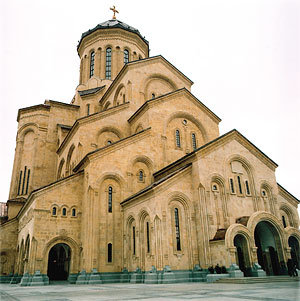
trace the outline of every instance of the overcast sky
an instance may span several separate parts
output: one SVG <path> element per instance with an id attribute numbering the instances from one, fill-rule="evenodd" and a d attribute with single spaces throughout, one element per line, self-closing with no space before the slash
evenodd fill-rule
<path id="1" fill-rule="evenodd" d="M 222 119 L 220 126 L 220 135 L 235 128 L 279 165 L 276 172 L 277 181 L 295 196 L 300 199 L 300 136 L 299 132 L 300 106 L 300 0 L 225 0 L 146 1 L 116 0 L 112 1 L 100 0 L 73 1 L 59 0 L 0 0 L 0 14 L 1 23 L 0 40 L 1 61 L 0 72 L 1 106 L 1 150 L 2 168 L 0 186 L 1 201 L 7 201 L 13 162 L 17 124 L 16 119 L 18 109 L 42 103 L 47 99 L 70 103 L 79 80 L 79 58 L 75 50 L 82 33 L 102 22 L 111 19 L 113 13 L 108 9 L 114 4 L 119 11 L 118 19 L 138 29 L 150 44 L 150 56 L 162 55 L 193 81 L 192 93 Z"/>

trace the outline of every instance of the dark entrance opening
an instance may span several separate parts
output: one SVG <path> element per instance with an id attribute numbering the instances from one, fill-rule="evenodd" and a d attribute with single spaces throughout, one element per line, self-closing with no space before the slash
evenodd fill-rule
<path id="1" fill-rule="evenodd" d="M 237 262 L 240 269 L 244 274 L 244 276 L 251 276 L 251 270 L 248 252 L 248 247 L 246 238 L 242 235 L 239 234 L 235 236 L 234 241 L 234 245 L 236 246 L 237 252 Z"/>
<path id="2" fill-rule="evenodd" d="M 69 272 L 69 268 L 71 255 L 71 251 L 69 246 L 63 243 L 61 243 L 52 247 L 49 253 L 48 262 L 48 270 L 47 274 L 49 278 L 49 280 L 67 280 L 68 278 Z"/>
<path id="3" fill-rule="evenodd" d="M 291 254 L 292 260 L 294 264 L 295 266 L 296 264 L 297 269 L 300 269 L 300 252 L 299 243 L 297 239 L 293 236 L 290 236 L 288 240 L 289 247 L 291 247 Z"/>
<path id="4" fill-rule="evenodd" d="M 286 266 L 283 257 L 283 253 L 279 233 L 273 225 L 268 222 L 262 221 L 257 224 L 254 234 L 255 242 L 257 248 L 257 252 L 258 262 L 264 270 L 268 276 L 276 275 L 283 275 L 287 274 Z"/>

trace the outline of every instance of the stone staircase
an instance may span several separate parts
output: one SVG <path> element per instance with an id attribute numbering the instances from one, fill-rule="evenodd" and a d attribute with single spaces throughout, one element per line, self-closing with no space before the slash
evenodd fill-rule
<path id="1" fill-rule="evenodd" d="M 282 282 L 300 281 L 300 277 L 280 276 L 267 276 L 265 277 L 251 277 L 231 278 L 223 278 L 216 281 L 215 283 L 224 283 L 243 284 L 262 283 Z"/>

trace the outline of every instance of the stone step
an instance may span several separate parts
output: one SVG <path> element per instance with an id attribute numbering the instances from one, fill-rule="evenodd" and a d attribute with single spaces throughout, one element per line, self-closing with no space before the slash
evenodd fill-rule
<path id="1" fill-rule="evenodd" d="M 216 283 L 230 283 L 241 284 L 262 283 L 281 282 L 300 281 L 300 277 L 280 276 L 268 276 L 266 277 L 253 277 L 233 278 L 223 278 L 216 281 Z"/>

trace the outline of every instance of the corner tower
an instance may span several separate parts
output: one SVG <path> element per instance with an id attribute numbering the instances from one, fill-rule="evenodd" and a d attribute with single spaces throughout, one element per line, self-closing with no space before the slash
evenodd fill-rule
<path id="1" fill-rule="evenodd" d="M 87 85 L 88 82 L 93 79 L 100 80 L 102 85 L 109 85 L 112 80 L 113 81 L 126 62 L 147 58 L 149 57 L 149 42 L 142 36 L 138 30 L 116 19 L 113 19 L 99 24 L 95 27 L 83 33 L 77 47 L 78 54 L 80 58 L 80 74 L 79 85 Z"/>

